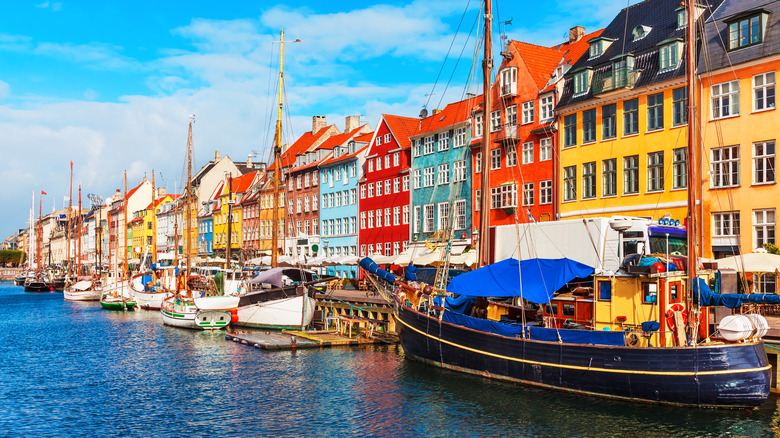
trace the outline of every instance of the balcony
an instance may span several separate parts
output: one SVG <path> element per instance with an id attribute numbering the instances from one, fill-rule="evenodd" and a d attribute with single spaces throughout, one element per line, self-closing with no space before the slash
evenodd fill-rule
<path id="1" fill-rule="evenodd" d="M 515 83 L 508 83 L 500 86 L 500 93 L 501 97 L 507 98 L 509 97 L 513 97 L 517 95 L 517 84 Z"/>
<path id="2" fill-rule="evenodd" d="M 503 129 L 499 131 L 496 135 L 496 141 L 503 142 L 515 141 L 519 140 L 518 131 L 518 124 L 508 124 L 503 126 Z"/>
<path id="3" fill-rule="evenodd" d="M 594 77 L 592 87 L 594 96 L 595 95 L 601 94 L 617 90 L 633 88 L 640 76 L 641 70 L 633 69 L 621 69 L 614 72 L 612 71 L 604 72 L 599 74 Z"/>

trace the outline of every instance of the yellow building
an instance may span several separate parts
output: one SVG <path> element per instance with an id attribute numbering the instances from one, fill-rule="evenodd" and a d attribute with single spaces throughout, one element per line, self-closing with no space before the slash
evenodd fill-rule
<path id="1" fill-rule="evenodd" d="M 684 61 L 685 43 L 682 38 L 685 20 L 678 1 L 641 2 L 623 9 L 598 38 L 590 40 L 590 50 L 578 60 L 566 75 L 566 84 L 557 110 L 560 130 L 560 160 L 557 167 L 559 219 L 620 215 L 659 218 L 669 216 L 683 223 L 687 210 L 687 92 Z M 708 15 L 700 10 L 699 21 Z"/>
<path id="2" fill-rule="evenodd" d="M 230 178 L 220 183 L 215 190 L 217 205 L 213 213 L 213 236 L 214 242 L 213 247 L 215 256 L 224 257 L 226 253 L 228 238 L 228 232 L 230 232 L 230 248 L 233 255 L 238 255 L 242 244 L 242 209 L 237 207 L 236 201 L 254 182 L 259 172 L 252 172 L 241 176 Z"/>
<path id="3" fill-rule="evenodd" d="M 707 25 L 708 47 L 700 73 L 702 81 L 703 167 L 710 172 L 703 180 L 704 232 L 702 243 L 705 257 L 719 258 L 752 252 L 766 244 L 776 244 L 776 212 L 780 199 L 780 191 L 776 176 L 776 142 L 780 120 L 775 101 L 776 74 L 780 64 L 780 55 L 776 50 L 778 37 L 766 29 L 769 10 L 775 15 L 780 11 L 780 5 L 766 0 L 763 5 L 727 1 L 715 14 L 712 21 Z M 770 293 L 776 291 L 776 276 L 769 275 L 761 289 Z M 747 33 L 733 34 L 732 29 L 741 29 Z"/>

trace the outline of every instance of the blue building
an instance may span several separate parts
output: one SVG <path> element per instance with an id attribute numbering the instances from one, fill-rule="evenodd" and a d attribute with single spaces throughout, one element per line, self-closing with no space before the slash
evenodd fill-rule
<path id="1" fill-rule="evenodd" d="M 417 131 L 411 136 L 412 146 L 412 159 L 411 172 L 412 186 L 411 197 L 412 215 L 411 234 L 412 246 L 417 242 L 450 242 L 462 246 L 471 243 L 472 225 L 472 194 L 471 167 L 472 159 L 469 147 L 472 136 L 471 118 L 473 113 L 481 102 L 481 95 L 450 104 L 440 111 L 434 110 L 432 115 L 421 120 Z"/>
<path id="2" fill-rule="evenodd" d="M 373 133 L 355 136 L 344 144 L 335 146 L 330 157 L 320 164 L 320 228 L 322 248 L 326 256 L 333 258 L 348 256 L 357 256 L 358 238 L 358 180 L 362 177 L 365 158 Z M 358 269 L 356 265 L 329 266 L 326 273 L 344 278 L 357 278 Z"/>
<path id="3" fill-rule="evenodd" d="M 198 253 L 200 257 L 213 257 L 213 214 L 210 208 L 202 211 L 202 214 L 199 214 L 198 219 Z"/>

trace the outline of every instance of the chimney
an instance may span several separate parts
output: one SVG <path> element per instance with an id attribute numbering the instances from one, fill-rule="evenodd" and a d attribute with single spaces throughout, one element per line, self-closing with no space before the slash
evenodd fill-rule
<path id="1" fill-rule="evenodd" d="M 346 119 L 345 128 L 345 132 L 350 132 L 359 127 L 359 120 L 360 116 L 347 116 Z"/>
<path id="2" fill-rule="evenodd" d="M 569 39 L 569 43 L 572 43 L 580 40 L 585 34 L 585 28 L 582 26 L 575 26 L 570 29 Z"/>
<path id="3" fill-rule="evenodd" d="M 312 117 L 312 133 L 315 134 L 321 129 L 327 126 L 327 121 L 326 116 L 318 116 L 316 115 Z"/>
<path id="4" fill-rule="evenodd" d="M 221 151 L 217 150 L 215 152 L 215 157 L 214 161 L 216 162 L 220 160 L 221 156 L 220 157 L 220 152 Z"/>
<path id="5" fill-rule="evenodd" d="M 252 156 L 253 155 L 249 154 L 247 159 L 246 166 L 249 168 L 253 167 L 252 166 Z"/>
<path id="6" fill-rule="evenodd" d="M 432 115 L 436 115 L 440 113 L 443 110 L 439 109 L 433 109 L 432 111 Z"/>
<path id="7" fill-rule="evenodd" d="M 121 199 L 122 197 L 120 189 L 116 189 L 116 192 L 114 196 L 114 201 Z"/>

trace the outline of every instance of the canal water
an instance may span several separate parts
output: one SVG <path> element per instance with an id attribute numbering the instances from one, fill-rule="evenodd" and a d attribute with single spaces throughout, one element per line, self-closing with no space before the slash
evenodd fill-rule
<path id="1" fill-rule="evenodd" d="M 405 360 L 400 346 L 380 346 L 268 352 L 226 341 L 223 332 L 198 332 L 162 326 L 158 312 L 142 311 L 119 313 L 101 310 L 97 303 L 65 302 L 61 293 L 34 294 L 8 283 L 0 283 L 0 313 L 4 326 L 0 334 L 0 436 L 264 436 L 575 436 L 579 437 L 766 436 L 780 435 L 780 410 L 775 396 L 757 410 L 717 411 L 632 404 L 525 387 L 442 370 Z"/>

